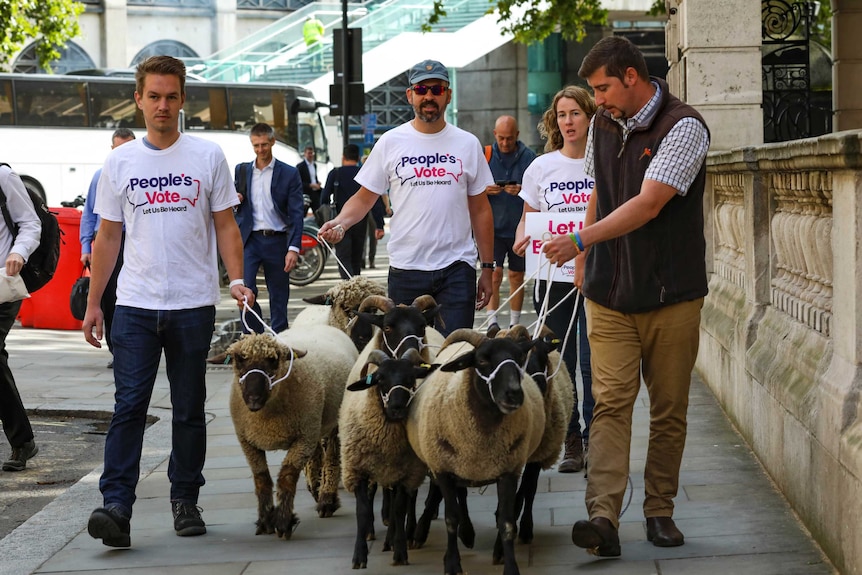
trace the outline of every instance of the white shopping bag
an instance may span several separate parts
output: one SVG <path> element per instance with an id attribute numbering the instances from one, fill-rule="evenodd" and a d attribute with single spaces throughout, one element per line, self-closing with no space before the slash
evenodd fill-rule
<path id="1" fill-rule="evenodd" d="M 21 300 L 30 297 L 23 280 L 19 274 L 12 276 L 6 275 L 5 266 L 0 269 L 0 303 L 4 303 Z"/>

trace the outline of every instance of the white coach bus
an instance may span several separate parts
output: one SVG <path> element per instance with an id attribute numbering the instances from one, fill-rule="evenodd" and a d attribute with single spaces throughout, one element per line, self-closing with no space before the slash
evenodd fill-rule
<path id="1" fill-rule="evenodd" d="M 112 132 L 119 127 L 129 127 L 140 137 L 145 133 L 143 118 L 134 101 L 134 72 L 124 71 L 115 75 L 95 70 L 67 75 L 19 74 L 0 74 L 0 162 L 9 163 L 29 187 L 43 196 L 49 206 L 56 207 L 86 193 L 93 174 L 101 166 L 110 150 Z M 257 83 L 233 84 L 186 80 L 186 102 L 180 129 L 215 142 L 222 147 L 231 170 L 238 163 L 252 160 L 255 156 L 248 137 L 248 130 L 257 122 L 266 122 L 274 127 L 278 141 L 273 151 L 275 157 L 291 165 L 298 164 L 302 150 L 309 145 L 314 146 L 321 169 L 318 177 L 323 181 L 332 165 L 329 161 L 324 127 L 318 108 L 325 105 L 316 103 L 310 91 L 301 86 Z"/>

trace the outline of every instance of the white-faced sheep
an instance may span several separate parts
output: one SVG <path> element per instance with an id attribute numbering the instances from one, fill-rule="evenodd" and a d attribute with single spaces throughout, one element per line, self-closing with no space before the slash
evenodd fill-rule
<path id="1" fill-rule="evenodd" d="M 340 462 L 337 432 L 338 415 L 347 376 L 358 354 L 346 334 L 330 326 L 307 326 L 301 330 L 289 329 L 276 338 L 266 334 L 250 334 L 232 344 L 228 350 L 236 374 L 230 397 L 230 410 L 238 439 L 252 472 L 258 504 L 257 534 L 274 532 L 287 540 L 299 522 L 293 510 L 298 475 L 323 441 L 326 445 L 321 472 L 320 491 L 316 499 L 319 517 L 330 517 L 340 505 L 337 492 L 340 473 Z M 268 468 L 265 451 L 287 450 L 277 480 L 277 505 L 273 505 L 273 483 Z"/>
<path id="2" fill-rule="evenodd" d="M 513 575 L 519 573 L 514 551 L 514 539 L 516 531 L 516 495 L 518 479 L 524 466 L 541 442 L 545 424 L 544 402 L 536 383 L 522 371 L 533 342 L 517 342 L 508 338 L 490 339 L 472 330 L 457 330 L 450 335 L 435 361 L 443 366 L 427 378 L 415 396 L 407 423 L 408 438 L 411 446 L 428 467 L 441 488 L 445 503 L 445 518 L 447 530 L 447 548 L 444 558 L 444 574 L 451 575 L 462 574 L 457 539 L 460 517 L 455 486 L 461 481 L 476 485 L 496 482 L 498 496 L 497 525 L 503 544 L 501 558 L 495 549 L 494 563 L 504 562 L 504 575 Z"/>
<path id="3" fill-rule="evenodd" d="M 373 528 L 372 494 L 368 488 L 372 482 L 394 493 L 387 537 L 393 548 L 393 565 L 406 565 L 408 544 L 405 523 L 410 500 L 425 478 L 428 468 L 413 452 L 407 440 L 404 424 L 417 382 L 433 371 L 436 367 L 423 362 L 417 350 L 411 347 L 400 359 L 391 358 L 385 352 L 376 349 L 370 352 L 357 380 L 349 384 L 341 407 L 339 423 L 342 459 L 342 481 L 348 492 L 354 493 L 356 501 L 357 529 L 353 558 L 353 569 L 367 568 L 369 528 Z"/>
<path id="4" fill-rule="evenodd" d="M 372 295 L 385 296 L 386 292 L 385 286 L 364 276 L 357 275 L 337 283 L 323 294 L 303 299 L 303 301 L 312 305 L 307 306 L 297 315 L 292 324 L 294 328 L 303 326 L 327 324 L 348 333 L 353 315 L 365 298 Z M 357 350 L 361 351 L 371 336 L 370 325 L 363 334 L 356 330 L 355 337 Z"/>
<path id="5" fill-rule="evenodd" d="M 525 466 L 517 496 L 517 509 L 523 509 L 518 534 L 519 540 L 524 543 L 530 543 L 533 539 L 534 530 L 532 509 L 538 484 L 539 473 L 543 469 L 549 469 L 557 460 L 565 438 L 574 403 L 571 377 L 557 350 L 561 342 L 548 328 L 544 328 L 529 354 L 525 370 L 533 378 L 543 395 L 546 421 L 542 441 Z M 519 325 L 497 332 L 495 337 L 507 337 L 516 341 L 530 341 L 531 337 L 524 326 Z"/>

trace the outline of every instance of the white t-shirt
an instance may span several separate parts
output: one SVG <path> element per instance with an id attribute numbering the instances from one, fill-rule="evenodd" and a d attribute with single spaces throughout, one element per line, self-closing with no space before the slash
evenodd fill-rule
<path id="1" fill-rule="evenodd" d="M 541 212 L 568 212 L 585 211 L 590 197 L 595 187 L 595 180 L 584 173 L 584 159 L 572 159 L 565 156 L 558 150 L 540 156 L 530 164 L 523 176 L 522 188 L 518 195 L 534 209 Z"/>
<path id="2" fill-rule="evenodd" d="M 426 271 L 440 270 L 458 261 L 475 265 L 477 252 L 473 239 L 467 197 L 480 194 L 494 181 L 481 145 L 474 135 L 448 124 L 437 134 L 420 134 L 409 122 L 385 133 L 377 143 L 355 178 L 358 183 L 373 192 L 381 195 L 388 190 L 394 214 L 390 221 L 391 236 L 388 245 L 391 266 L 395 268 Z"/>
<path id="3" fill-rule="evenodd" d="M 150 149 L 140 138 L 114 149 L 107 158 L 98 186 L 94 211 L 104 219 L 124 223 L 126 236 L 123 267 L 118 279 L 117 304 L 152 310 L 188 309 L 217 304 L 220 300 L 218 275 L 216 238 L 212 213 L 230 208 L 238 202 L 231 174 L 222 150 L 217 144 L 183 134 L 170 148 L 162 150 Z"/>

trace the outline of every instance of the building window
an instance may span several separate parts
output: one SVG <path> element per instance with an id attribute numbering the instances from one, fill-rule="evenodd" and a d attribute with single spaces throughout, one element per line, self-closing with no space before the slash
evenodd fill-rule
<path id="1" fill-rule="evenodd" d="M 148 45 L 144 48 L 135 56 L 129 66 L 134 67 L 139 63 L 152 56 L 163 55 L 179 58 L 197 58 L 198 54 L 192 49 L 186 45 L 180 42 L 172 40 L 159 40 Z"/>
<path id="2" fill-rule="evenodd" d="M 52 71 L 57 74 L 64 74 L 73 71 L 95 68 L 95 63 L 83 49 L 73 42 L 69 41 L 67 47 L 58 49 L 61 57 L 50 64 Z M 12 67 L 12 72 L 23 73 L 49 73 L 39 65 L 35 41 L 25 48 L 16 59 Z"/>
<path id="3" fill-rule="evenodd" d="M 127 0 L 127 4 L 130 6 L 154 6 L 171 7 L 194 8 L 212 8 L 214 5 L 214 0 Z"/>
<path id="4" fill-rule="evenodd" d="M 292 11 L 297 10 L 313 2 L 315 0 L 237 0 L 237 8 L 243 10 L 271 10 Z"/>

